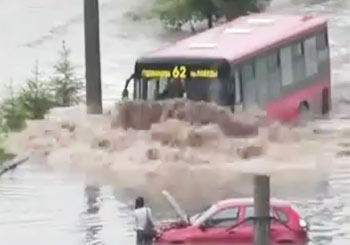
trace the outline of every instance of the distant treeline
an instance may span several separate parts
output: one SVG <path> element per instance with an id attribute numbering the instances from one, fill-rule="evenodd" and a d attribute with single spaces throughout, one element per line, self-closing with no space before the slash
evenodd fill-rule
<path id="1" fill-rule="evenodd" d="M 154 0 L 153 13 L 157 15 L 162 21 L 173 28 L 180 29 L 185 24 L 191 24 L 195 21 L 207 20 L 208 28 L 212 28 L 216 21 L 223 18 L 230 20 L 249 13 L 259 12 L 264 11 L 271 1 L 272 0 Z M 192 24 L 193 32 L 195 27 Z"/>

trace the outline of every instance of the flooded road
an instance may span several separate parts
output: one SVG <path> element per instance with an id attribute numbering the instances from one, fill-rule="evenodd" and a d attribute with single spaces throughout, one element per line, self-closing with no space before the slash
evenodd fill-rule
<path id="1" fill-rule="evenodd" d="M 118 190 L 115 186 L 107 185 L 94 185 L 90 179 L 81 174 L 76 173 L 53 170 L 44 165 L 40 165 L 32 163 L 27 163 L 15 171 L 4 175 L 0 180 L 0 235 L 2 239 L 2 244 L 10 245 L 31 244 L 94 244 L 120 244 L 133 245 L 135 239 L 133 230 L 132 205 L 133 198 L 140 193 L 136 190 Z M 291 195 L 282 187 L 274 187 L 273 191 L 277 197 L 292 201 L 310 224 L 311 230 L 310 237 L 319 244 L 336 245 L 348 244 L 350 240 L 350 191 L 348 187 L 350 183 L 350 159 L 339 160 L 337 167 L 325 182 L 319 184 L 319 191 L 313 195 L 295 194 Z M 158 198 L 151 201 L 157 219 L 174 218 L 174 213 L 164 201 L 159 193 Z M 186 205 L 187 210 L 196 210 L 204 204 L 196 202 Z M 249 192 L 243 193 L 233 193 L 227 187 L 225 195 L 240 196 L 249 196 Z"/>
<path id="2" fill-rule="evenodd" d="M 130 209 L 115 199 L 113 187 L 107 186 L 97 187 L 86 182 L 84 176 L 76 174 L 70 174 L 62 172 L 53 172 L 46 167 L 35 164 L 24 165 L 13 173 L 6 174 L 0 180 L 0 230 L 1 244 L 7 245 L 32 244 L 42 245 L 53 244 L 68 244 L 72 245 L 83 244 L 133 244 L 133 220 L 129 215 Z"/>
<path id="3" fill-rule="evenodd" d="M 130 216 L 132 199 L 143 192 L 138 189 L 118 189 L 115 184 L 104 183 L 98 188 L 83 175 L 54 170 L 34 163 L 24 165 L 14 172 L 0 178 L 0 235 L 2 244 L 11 245 L 38 244 L 134 244 L 133 220 Z M 18 85 L 27 77 L 37 58 L 44 76 L 49 76 L 62 40 L 66 40 L 73 53 L 72 59 L 78 66 L 78 71 L 83 72 L 83 56 L 82 0 L 74 0 L 65 2 L 54 0 L 0 1 L 0 36 L 0 47 L 3 57 L 14 57 L 10 59 L 0 59 L 0 81 L 2 85 L 11 80 Z M 135 59 L 140 55 L 164 44 L 175 37 L 168 36 L 157 21 L 145 20 L 134 22 L 128 17 L 131 10 L 140 4 L 140 0 L 101 0 L 101 34 L 104 100 L 107 105 L 119 97 L 125 79 L 131 72 Z M 275 196 L 293 201 L 306 216 L 311 225 L 311 237 L 320 244 L 341 245 L 349 244 L 350 238 L 350 158 L 343 156 L 329 162 L 332 166 L 325 178 L 311 182 L 317 186 L 312 191 L 304 192 L 302 187 L 312 180 L 312 175 L 306 175 L 305 182 L 295 186 L 274 185 L 273 192 Z M 273 12 L 312 13 L 325 14 L 329 19 L 332 50 L 333 88 L 333 119 L 329 122 L 322 122 L 332 131 L 342 130 L 349 122 L 338 118 L 349 116 L 349 60 L 350 36 L 346 34 L 350 27 L 350 2 L 346 0 L 307 0 L 275 0 L 269 11 Z M 226 182 L 225 189 L 218 190 L 219 194 L 195 193 L 205 196 L 212 201 L 223 196 L 250 196 L 249 178 L 242 177 L 240 184 L 249 186 L 238 193 L 230 190 L 230 182 Z M 173 214 L 159 194 L 154 193 L 160 197 L 151 200 L 158 219 L 167 218 Z M 204 204 L 191 200 L 185 206 L 187 211 L 195 211 Z M 324 136 L 345 148 L 349 144 L 346 137 L 341 139 Z M 214 182 L 224 175 L 213 175 L 210 180 Z M 12 16 L 25 16 L 26 21 Z M 0 86 L 0 95 L 4 92 L 4 86 Z M 198 181 L 197 186 L 203 187 L 203 182 Z M 187 199 L 186 194 L 178 199 Z M 181 188 L 186 189 L 186 181 Z M 120 177 L 126 179 L 129 175 Z"/>

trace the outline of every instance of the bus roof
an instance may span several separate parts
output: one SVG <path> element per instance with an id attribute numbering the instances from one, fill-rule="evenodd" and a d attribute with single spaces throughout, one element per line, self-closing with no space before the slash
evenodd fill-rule
<path id="1" fill-rule="evenodd" d="M 193 36 L 179 41 L 143 57 L 144 59 L 155 58 L 210 58 L 225 59 L 229 61 L 236 61 L 244 59 L 259 52 L 263 52 L 277 45 L 282 45 L 286 42 L 291 41 L 300 36 L 298 35 L 316 30 L 326 26 L 326 19 L 322 17 L 317 17 L 294 15 L 281 15 L 259 14 L 244 16 L 220 26 L 211 29 Z"/>

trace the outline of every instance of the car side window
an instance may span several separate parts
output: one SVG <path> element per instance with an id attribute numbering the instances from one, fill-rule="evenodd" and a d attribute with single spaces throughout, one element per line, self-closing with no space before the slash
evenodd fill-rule
<path id="1" fill-rule="evenodd" d="M 288 223 L 289 219 L 287 214 L 283 211 L 281 209 L 275 208 L 277 209 L 274 209 L 277 215 L 277 217 L 279 220 L 280 221 L 285 224 Z"/>
<path id="2" fill-rule="evenodd" d="M 250 218 L 255 217 L 254 207 L 252 206 L 247 206 L 245 210 L 245 218 L 243 219 L 247 219 Z M 253 225 L 254 223 L 254 221 L 252 220 L 247 220 L 249 221 L 244 222 L 249 225 Z M 270 217 L 275 217 L 276 219 L 276 216 L 274 212 L 273 212 L 271 208 L 270 211 Z"/>
<path id="3" fill-rule="evenodd" d="M 239 208 L 237 207 L 232 207 L 234 208 L 229 208 L 221 210 L 209 218 L 206 222 L 208 227 L 213 228 L 228 228 L 233 226 L 236 224 L 237 224 L 239 216 Z"/>

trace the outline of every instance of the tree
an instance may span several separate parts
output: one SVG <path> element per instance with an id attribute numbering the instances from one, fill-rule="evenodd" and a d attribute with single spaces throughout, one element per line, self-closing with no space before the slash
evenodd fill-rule
<path id="1" fill-rule="evenodd" d="M 221 14 L 226 17 L 227 20 L 231 20 L 243 15 L 254 12 L 260 12 L 264 10 L 268 5 L 271 1 L 272 0 L 212 0 L 213 4 L 219 9 L 220 9 Z"/>
<path id="2" fill-rule="evenodd" d="M 9 160 L 14 157 L 14 155 L 6 153 L 4 147 L 5 136 L 4 136 L 3 132 L 0 131 L 0 167 L 1 165 L 1 164 L 8 160 Z"/>
<path id="3" fill-rule="evenodd" d="M 177 29 L 181 28 L 182 25 L 187 22 L 191 21 L 192 17 L 192 13 L 190 9 L 188 8 L 187 4 L 187 0 L 156 0 L 155 3 L 155 7 L 153 8 L 153 12 L 157 15 L 158 15 L 160 19 L 168 25 Z"/>
<path id="4" fill-rule="evenodd" d="M 185 23 L 189 23 L 194 20 L 199 20 L 208 19 L 208 26 L 210 29 L 213 25 L 213 16 L 218 14 L 218 10 L 211 0 L 156 0 L 155 3 L 154 12 L 166 23 L 178 29 Z"/>
<path id="5" fill-rule="evenodd" d="M 70 106 L 80 103 L 82 100 L 80 94 L 84 87 L 82 80 L 76 76 L 75 72 L 75 68 L 70 60 L 70 56 L 71 50 L 66 48 L 65 42 L 63 42 L 62 49 L 60 53 L 60 57 L 56 65 L 54 65 L 55 76 L 53 77 L 51 82 L 56 102 L 54 106 L 59 106 L 63 107 Z"/>
<path id="6" fill-rule="evenodd" d="M 219 16 L 220 14 L 220 9 L 215 5 L 214 4 L 212 0 L 190 0 L 189 3 L 189 8 L 195 11 L 195 13 L 199 19 L 206 19 L 208 23 L 208 28 L 212 28 L 214 23 L 213 24 L 213 20 L 214 16 Z"/>
<path id="7" fill-rule="evenodd" d="M 1 130 L 4 131 L 12 130 L 13 131 L 17 131 L 21 129 L 25 126 L 25 121 L 27 117 L 27 114 L 22 105 L 20 102 L 18 94 L 16 94 L 13 88 L 12 84 L 10 84 L 7 89 L 7 97 L 6 97 L 1 101 L 0 106 L 0 122 Z"/>
<path id="8" fill-rule="evenodd" d="M 226 19 L 231 20 L 239 16 L 244 15 L 250 12 L 257 12 L 262 11 L 271 0 L 156 0 L 155 3 L 154 12 L 166 23 L 176 27 L 178 30 L 184 23 L 190 23 L 194 20 L 202 20 L 206 19 L 208 22 L 208 28 L 213 27 L 214 21 L 215 18 L 226 17 Z"/>
<path id="9" fill-rule="evenodd" d="M 33 70 L 33 77 L 27 80 L 19 95 L 19 101 L 26 112 L 29 119 L 43 119 L 46 113 L 52 108 L 53 104 L 53 100 L 51 92 L 49 86 L 48 82 L 41 80 L 41 75 L 39 71 L 39 66 L 37 61 L 35 67 Z"/>

